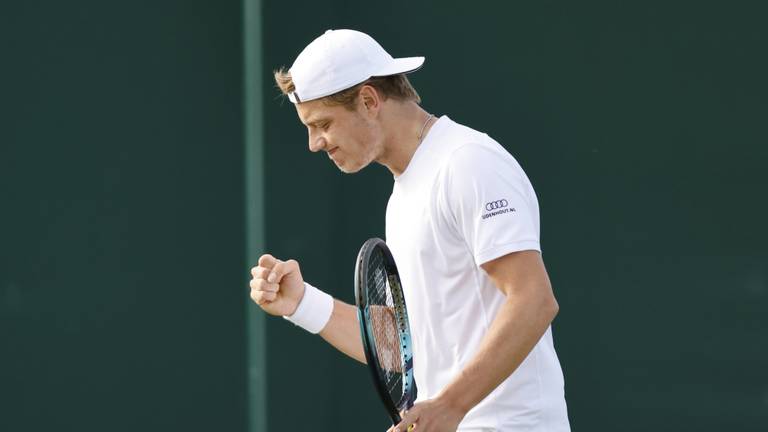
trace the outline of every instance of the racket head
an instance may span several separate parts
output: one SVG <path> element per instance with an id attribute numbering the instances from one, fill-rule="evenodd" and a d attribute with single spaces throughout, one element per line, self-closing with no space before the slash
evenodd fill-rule
<path id="1" fill-rule="evenodd" d="M 414 379 L 412 346 L 406 306 L 399 275 L 394 259 L 385 242 L 377 237 L 366 241 L 361 248 L 357 258 L 355 272 L 355 296 L 363 346 L 367 364 L 380 397 L 394 424 L 398 424 L 401 420 L 399 412 L 412 406 L 417 396 L 417 390 Z"/>

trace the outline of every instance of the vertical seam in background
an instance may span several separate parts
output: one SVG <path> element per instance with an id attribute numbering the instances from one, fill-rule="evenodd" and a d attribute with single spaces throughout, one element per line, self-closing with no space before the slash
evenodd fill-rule
<path id="1" fill-rule="evenodd" d="M 261 251 L 265 250 L 264 197 L 264 156 L 262 74 L 262 0 L 243 0 L 242 8 L 243 12 L 243 82 L 245 166 L 244 170 L 245 174 L 246 232 L 246 262 L 249 269 L 256 261 Z M 257 310 L 257 306 L 246 297 L 247 306 L 246 317 L 247 356 L 247 411 L 249 432 L 267 432 L 267 402 L 266 335 L 264 314 Z"/>

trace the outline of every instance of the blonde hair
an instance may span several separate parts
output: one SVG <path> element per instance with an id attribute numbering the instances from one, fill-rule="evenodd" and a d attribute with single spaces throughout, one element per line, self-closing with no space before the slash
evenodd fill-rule
<path id="1" fill-rule="evenodd" d="M 376 89 L 380 95 L 385 101 L 389 98 L 400 101 L 412 101 L 418 103 L 422 102 L 420 97 L 404 73 L 395 75 L 380 77 L 373 77 L 348 89 L 343 90 L 331 95 L 321 98 L 324 104 L 331 106 L 337 106 L 341 105 L 350 110 L 354 110 L 354 105 L 360 90 L 363 86 L 368 85 Z M 284 95 L 288 95 L 296 90 L 290 72 L 284 68 L 274 71 L 274 78 L 278 86 Z"/>

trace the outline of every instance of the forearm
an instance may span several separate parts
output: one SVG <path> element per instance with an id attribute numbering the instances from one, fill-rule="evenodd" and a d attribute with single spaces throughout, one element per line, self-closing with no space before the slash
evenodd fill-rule
<path id="1" fill-rule="evenodd" d="M 366 361 L 361 339 L 356 307 L 334 299 L 334 305 L 332 314 L 329 321 L 319 334 L 324 339 L 340 351 L 361 362 L 366 364 Z"/>
<path id="2" fill-rule="evenodd" d="M 526 298 L 508 296 L 505 302 L 499 310 L 488 331 L 482 340 L 478 351 L 472 359 L 442 392 L 439 396 L 458 409 L 465 413 L 481 401 L 516 370 L 544 334 L 559 309 L 553 296 L 537 296 Z"/>

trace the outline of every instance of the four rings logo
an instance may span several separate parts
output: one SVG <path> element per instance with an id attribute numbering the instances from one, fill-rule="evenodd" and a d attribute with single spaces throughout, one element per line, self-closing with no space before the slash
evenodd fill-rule
<path id="1" fill-rule="evenodd" d="M 489 202 L 485 204 L 485 209 L 488 213 L 482 214 L 482 219 L 486 219 L 498 215 L 517 211 L 514 207 L 509 207 L 509 202 L 505 199 L 500 199 Z"/>
<path id="2" fill-rule="evenodd" d="M 508 202 L 506 199 L 504 199 L 493 201 L 485 204 L 485 209 L 488 211 L 492 211 L 498 209 L 504 208 L 508 206 Z"/>

